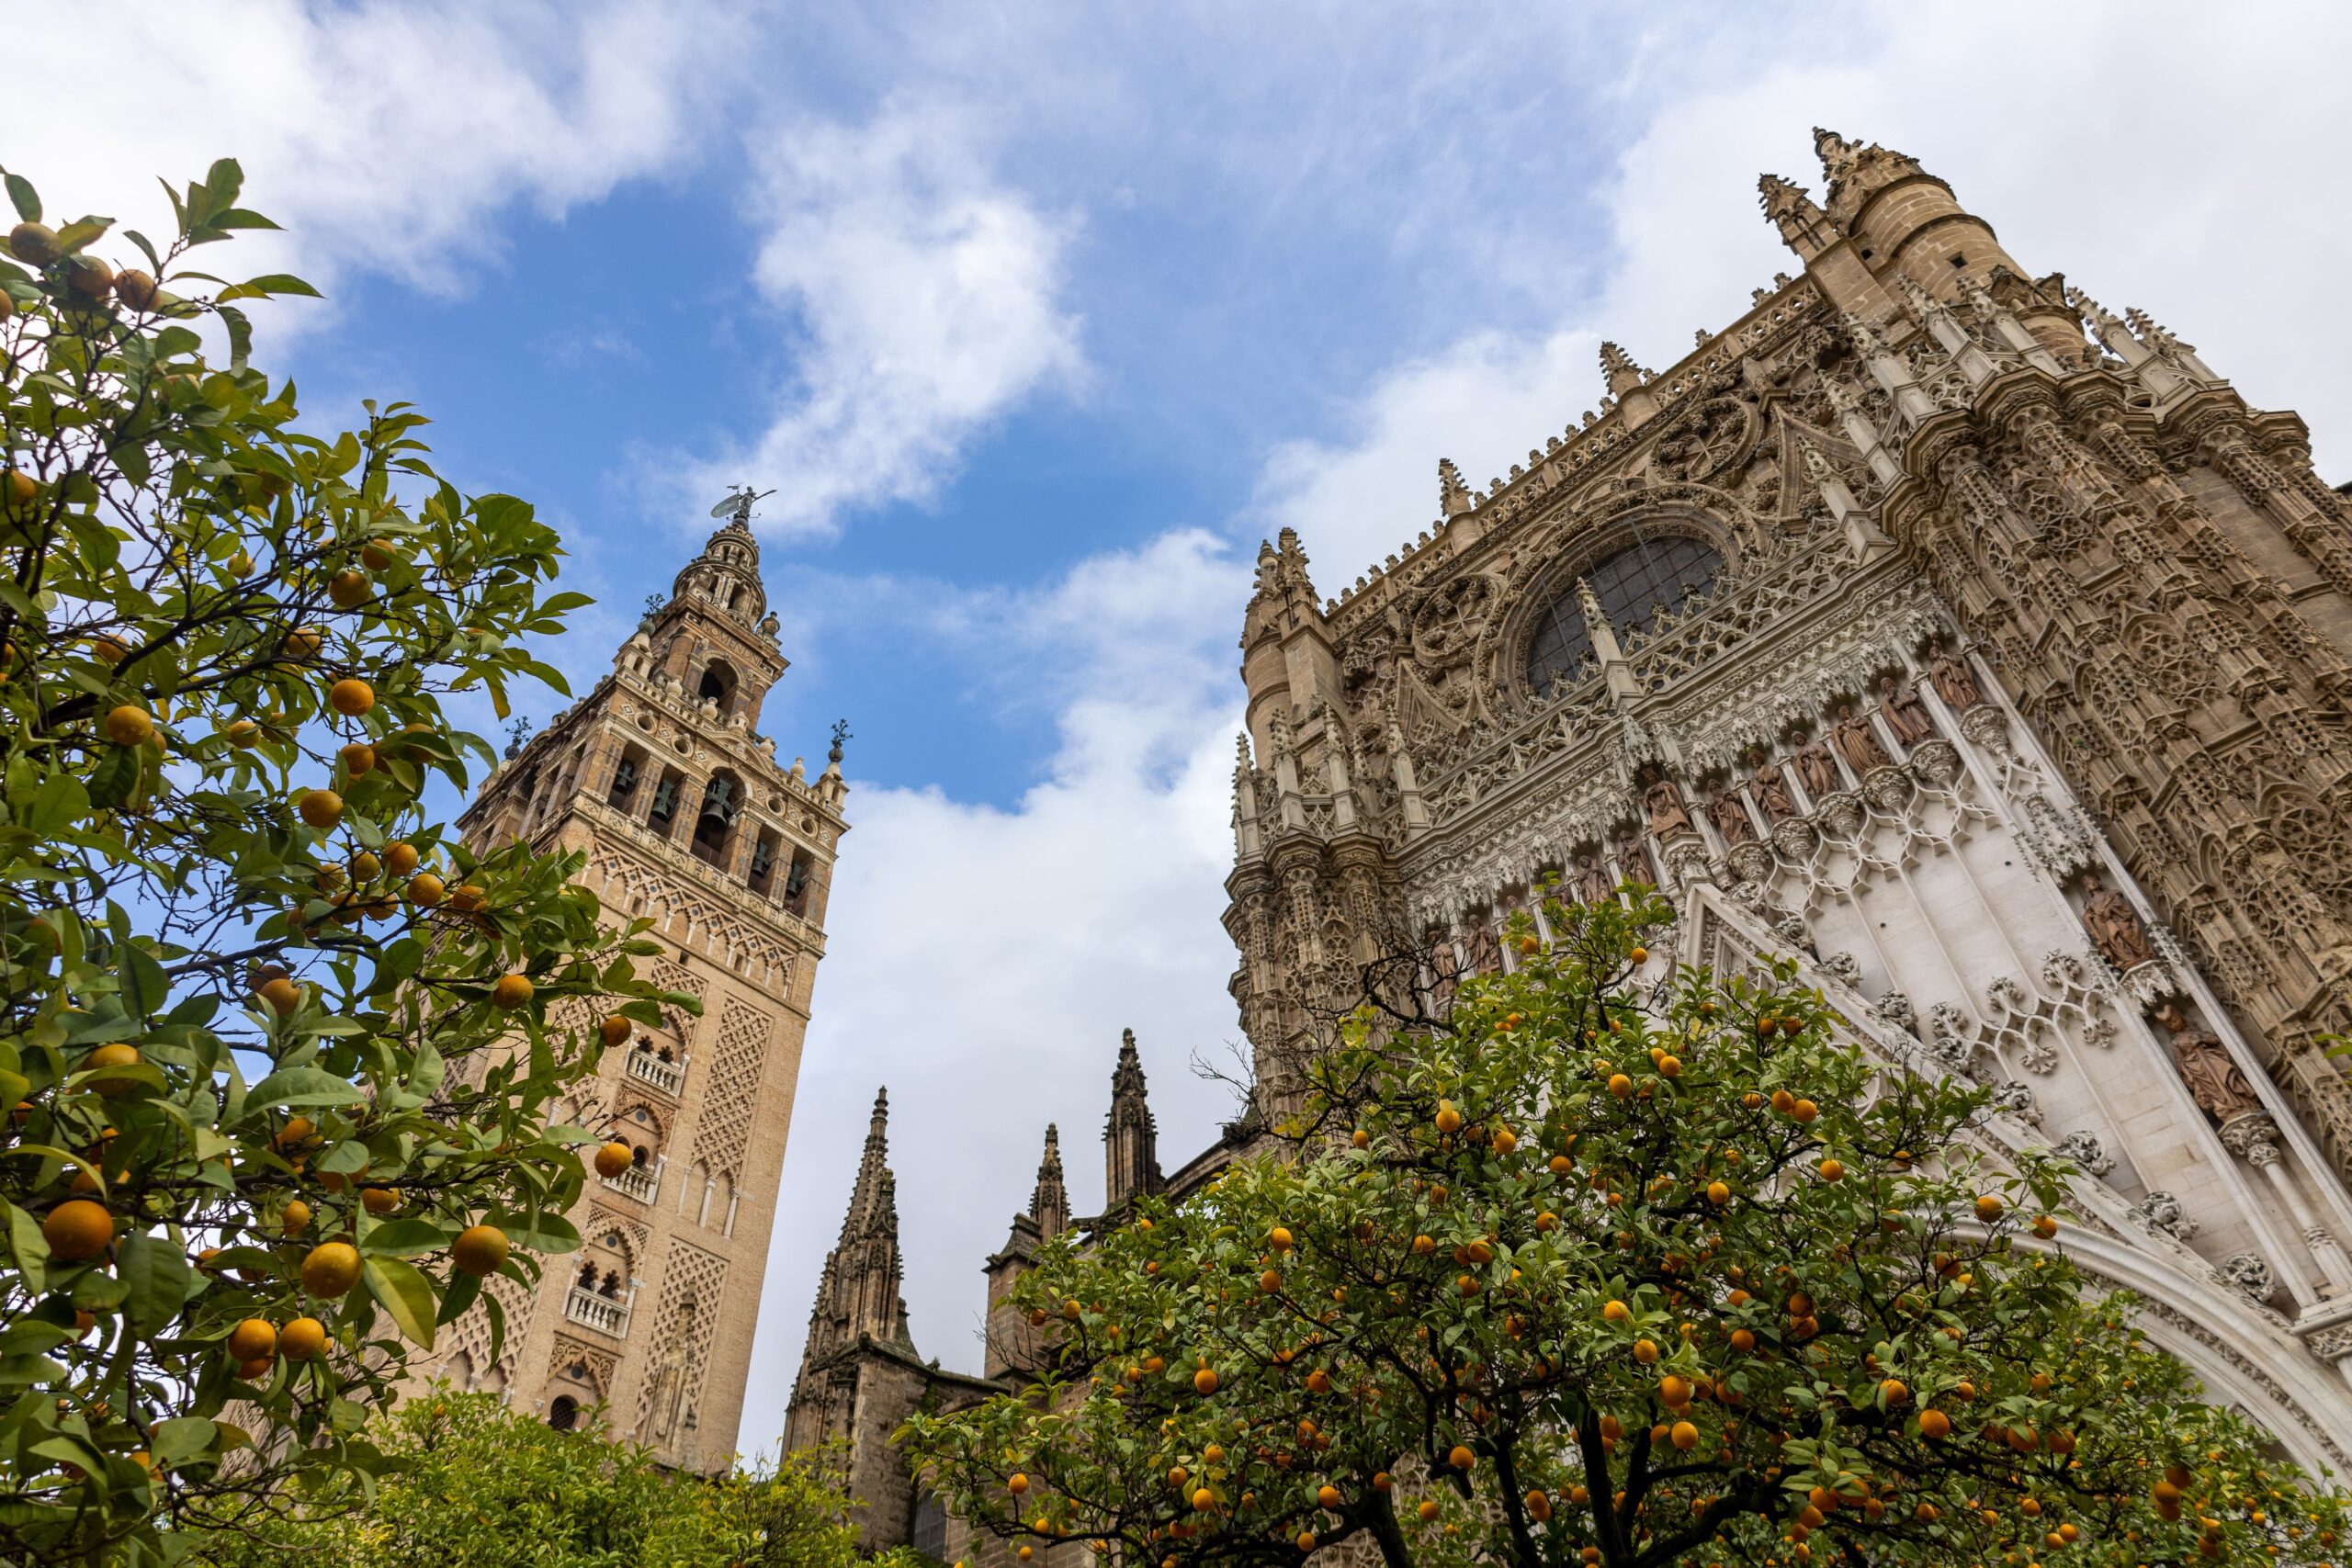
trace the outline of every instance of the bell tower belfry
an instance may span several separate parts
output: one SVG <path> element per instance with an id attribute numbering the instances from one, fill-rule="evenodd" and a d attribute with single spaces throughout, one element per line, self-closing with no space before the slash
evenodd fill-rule
<path id="1" fill-rule="evenodd" d="M 615 1179 L 594 1177 L 571 1219 L 584 1240 L 581 1253 L 551 1259 L 536 1293 L 493 1280 L 507 1328 L 494 1362 L 481 1313 L 455 1325 L 437 1371 L 460 1386 L 501 1390 L 514 1405 L 561 1427 L 585 1422 L 597 1405 L 612 1436 L 647 1445 L 670 1464 L 713 1471 L 731 1464 L 834 860 L 843 822 L 842 724 L 816 778 L 797 758 L 783 762 L 759 727 L 764 703 L 786 666 L 761 575 L 748 490 L 720 503 L 725 522 L 649 607 L 603 681 L 534 738 L 518 738 L 458 821 L 477 851 L 523 838 L 540 849 L 582 852 L 580 879 L 615 920 L 646 918 L 664 951 L 651 969 L 662 987 L 699 998 L 699 1017 L 679 1010 L 607 1055 L 560 1116 L 628 1145 L 634 1163 Z"/>

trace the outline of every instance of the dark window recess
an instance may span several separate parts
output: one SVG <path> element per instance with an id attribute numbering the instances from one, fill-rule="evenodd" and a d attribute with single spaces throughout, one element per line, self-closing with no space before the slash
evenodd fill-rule
<path id="1" fill-rule="evenodd" d="M 778 842 L 775 833 L 763 831 L 754 846 L 747 879 L 751 891 L 765 895 L 771 886 Z"/>
<path id="2" fill-rule="evenodd" d="M 648 823 L 658 833 L 667 836 L 676 814 L 684 784 L 684 776 L 674 770 L 668 770 L 655 787 Z"/>
<path id="3" fill-rule="evenodd" d="M 789 912 L 798 915 L 804 912 L 811 863 L 803 852 L 796 852 L 786 875 L 784 890 L 785 904 Z"/>
<path id="4" fill-rule="evenodd" d="M 636 759 L 625 756 L 617 765 L 608 795 L 608 805 L 616 807 L 625 807 L 632 796 L 639 776 L 639 763 Z"/>
<path id="5" fill-rule="evenodd" d="M 913 1507 L 910 1534 L 910 1543 L 915 1551 L 936 1560 L 945 1560 L 948 1555 L 947 1541 L 947 1512 L 941 1499 L 928 1491 L 919 1494 Z"/>
<path id="6" fill-rule="evenodd" d="M 578 1403 L 568 1395 L 559 1395 L 551 1403 L 548 1415 L 548 1425 L 556 1430 L 566 1431 L 573 1429 L 578 1417 Z"/>
<path id="7" fill-rule="evenodd" d="M 1677 608 L 1707 591 L 1723 562 L 1720 553 L 1698 539 L 1679 536 L 1645 541 L 1610 556 L 1583 573 L 1611 626 L 1621 637 L 1649 630 L 1661 609 Z M 1526 672 L 1531 686 L 1544 692 L 1555 678 L 1576 679 L 1579 669 L 1593 653 L 1593 642 L 1574 589 L 1558 596 L 1541 619 L 1531 646 Z"/>
<path id="8" fill-rule="evenodd" d="M 695 826 L 692 847 L 695 856 L 724 871 L 733 844 L 733 828 L 741 806 L 739 784 L 730 777 L 721 773 L 709 780 Z"/>

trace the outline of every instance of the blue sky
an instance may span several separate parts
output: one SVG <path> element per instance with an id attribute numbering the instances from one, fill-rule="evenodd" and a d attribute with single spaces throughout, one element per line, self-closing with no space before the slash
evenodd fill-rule
<path id="1" fill-rule="evenodd" d="M 707 528 L 707 507 L 735 479 L 780 489 L 763 510 L 767 578 L 793 667 L 765 711 L 781 754 L 820 755 L 833 717 L 852 720 L 850 816 L 792 1137 L 743 1441 L 757 1448 L 778 1430 L 818 1265 L 839 1221 L 874 1085 L 888 1081 L 916 1340 L 952 1367 L 978 1365 L 978 1265 L 1029 1190 L 1044 1122 L 1059 1121 L 1078 1208 L 1100 1201 L 1099 1132 L 1120 1027 L 1137 1030 L 1171 1168 L 1230 1110 L 1185 1064 L 1235 1038 L 1221 910 L 1240 614 L 1257 539 L 1298 526 L 1328 594 L 1432 520 L 1441 453 L 1481 483 L 1598 402 L 1600 336 L 1662 367 L 1792 262 L 1755 211 L 1754 176 L 1767 168 L 1817 186 L 1808 128 L 1821 122 L 1919 155 L 2033 268 L 2058 268 L 2111 307 L 2144 306 L 2264 405 L 2301 410 L 2330 478 L 2352 477 L 2352 400 L 2340 299 L 2352 194 L 2338 73 L 2348 26 L 2337 7 L 2158 6 L 935 5 L 415 4 L 15 5 L 0 12 L 27 58 L 62 58 L 106 35 L 116 99 L 93 106 L 58 74 L 17 83 L 0 161 L 34 177 L 51 206 L 153 222 L 154 173 L 185 178 L 228 152 L 287 235 L 239 243 L 242 263 L 303 271 L 329 294 L 264 322 L 265 361 L 298 376 L 313 419 L 342 418 L 361 396 L 412 399 L 435 415 L 438 457 L 461 485 L 526 495 L 566 532 L 576 585 L 601 600 L 548 655 L 584 686 Z"/>

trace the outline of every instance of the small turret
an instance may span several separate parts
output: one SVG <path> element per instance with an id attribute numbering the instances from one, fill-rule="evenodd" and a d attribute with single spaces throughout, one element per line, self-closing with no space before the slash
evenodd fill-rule
<path id="1" fill-rule="evenodd" d="M 1646 387 L 1650 373 L 1637 364 L 1614 342 L 1602 342 L 1598 357 L 1611 395 L 1617 400 L 1626 429 L 1636 428 L 1657 412 L 1657 401 Z"/>
<path id="2" fill-rule="evenodd" d="M 1158 1191 L 1163 1180 L 1156 1155 L 1156 1123 L 1148 1106 L 1146 1082 L 1133 1030 L 1125 1030 L 1112 1084 L 1112 1102 L 1105 1126 L 1106 1213 L 1115 1213 L 1136 1198 Z"/>
<path id="3" fill-rule="evenodd" d="M 895 1199 L 895 1178 L 888 1164 L 888 1089 L 878 1091 L 850 1202 L 835 1246 L 827 1258 L 811 1315 L 803 1360 L 804 1372 L 812 1363 L 855 1343 L 861 1337 L 912 1349 L 901 1292 L 901 1261 Z"/>
<path id="4" fill-rule="evenodd" d="M 1044 1148 L 1027 1216 L 1035 1223 L 1041 1237 L 1048 1240 L 1069 1227 L 1070 1212 L 1062 1163 L 1058 1149 L 1057 1126 L 1050 1122 L 1046 1130 Z"/>
<path id="5" fill-rule="evenodd" d="M 1438 461 L 1441 516 L 1449 518 L 1475 509 L 1475 498 L 1456 466 L 1450 458 L 1441 457 Z"/>
<path id="6" fill-rule="evenodd" d="M 1274 712 L 1304 714 L 1318 697 L 1337 696 L 1340 689 L 1332 639 L 1308 571 L 1308 562 L 1295 530 L 1283 528 L 1273 542 L 1261 544 L 1256 587 L 1244 615 L 1242 673 L 1247 693 L 1246 724 L 1261 754 L 1270 750 Z"/>

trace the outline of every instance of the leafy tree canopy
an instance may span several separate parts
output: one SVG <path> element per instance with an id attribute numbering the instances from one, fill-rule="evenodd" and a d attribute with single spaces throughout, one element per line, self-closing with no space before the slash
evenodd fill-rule
<path id="1" fill-rule="evenodd" d="M 43 1562 L 171 1560 L 208 1517 L 300 1478 L 379 1468 L 367 1421 L 439 1330 L 479 1301 L 485 1277 L 536 1278 L 535 1254 L 571 1249 L 583 1132 L 548 1124 L 551 1107 L 633 1017 L 654 1020 L 657 993 L 631 966 L 652 944 L 601 924 L 595 898 L 569 884 L 578 861 L 515 845 L 478 856 L 435 818 L 426 795 L 463 791 L 491 749 L 447 722 L 445 697 L 481 687 L 503 715 L 510 682 L 561 682 L 518 639 L 556 634 L 580 595 L 552 592 L 558 540 L 519 499 L 465 495 L 433 471 L 413 409 L 369 404 L 358 430 L 315 434 L 299 422 L 295 389 L 255 367 L 242 299 L 311 292 L 283 275 L 229 284 L 191 265 L 191 253 L 270 223 L 239 204 L 240 171 L 229 161 L 171 193 L 177 228 L 161 245 L 93 217 L 51 227 L 29 182 L 6 176 L 17 219 L 0 259 L 0 1560 Z"/>
<path id="2" fill-rule="evenodd" d="M 1645 888 L 1629 909 L 1546 906 L 1553 943 L 1515 924 L 1516 972 L 1464 984 L 1445 1021 L 1363 1009 L 1316 1069 L 1284 1149 L 1238 1163 L 1185 1202 L 1148 1201 L 1111 1234 L 1049 1246 L 1014 1297 L 1050 1342 L 1054 1366 L 1032 1389 L 907 1423 L 901 1439 L 961 1515 L 1020 1545 L 1082 1539 L 1131 1562 L 1290 1564 L 1341 1541 L 1368 1542 L 1392 1568 L 1464 1564 L 2113 1564 L 2335 1561 L 2344 1500 L 2276 1459 L 2259 1429 L 2201 1401 L 2188 1375 L 2134 1332 L 2128 1300 L 2097 1297 L 2054 1242 L 2067 1171 L 2040 1159 L 1997 1168 L 1969 1140 L 1983 1092 L 1879 1067 L 1837 1037 L 1818 994 L 1794 988 L 1792 965 L 1729 979 L 1687 970 L 1656 998 L 1634 990 L 1642 938 L 1673 913 Z"/>
<path id="3" fill-rule="evenodd" d="M 644 1447 L 610 1441 L 602 1430 L 560 1431 L 504 1408 L 496 1396 L 438 1387 L 375 1419 L 370 1430 L 390 1463 L 381 1485 L 322 1493 L 291 1517 L 262 1512 L 209 1533 L 195 1552 L 194 1568 L 267 1568 L 296 1562 L 318 1568 L 849 1568 L 859 1558 L 854 1509 L 833 1481 L 830 1451 L 790 1455 L 776 1469 L 739 1470 L 716 1479 L 664 1469 Z M 901 1551 L 872 1559 L 876 1568 L 919 1568 L 923 1560 Z"/>

